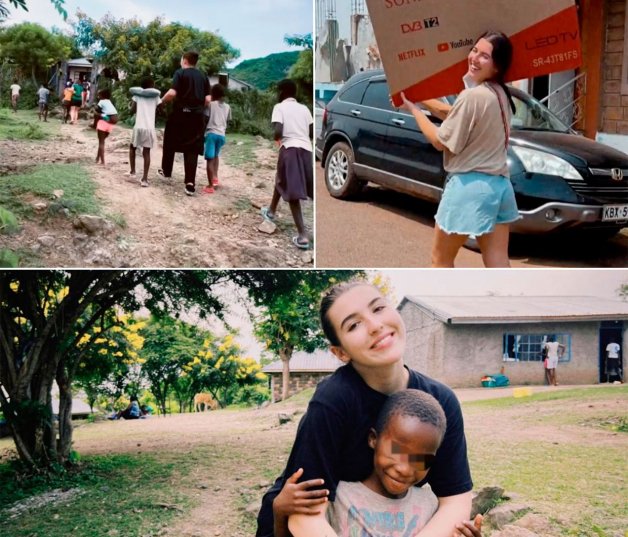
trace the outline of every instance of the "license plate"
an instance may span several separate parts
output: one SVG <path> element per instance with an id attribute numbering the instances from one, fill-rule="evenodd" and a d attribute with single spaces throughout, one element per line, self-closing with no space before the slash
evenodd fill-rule
<path id="1" fill-rule="evenodd" d="M 615 221 L 628 220 L 628 204 L 626 205 L 607 205 L 603 206 L 602 221 Z"/>

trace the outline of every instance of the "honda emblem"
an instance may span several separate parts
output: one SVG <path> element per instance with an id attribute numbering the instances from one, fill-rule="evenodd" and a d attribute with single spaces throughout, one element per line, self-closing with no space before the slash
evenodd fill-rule
<path id="1" fill-rule="evenodd" d="M 611 176 L 612 180 L 619 181 L 623 180 L 623 170 L 618 168 L 615 168 L 611 169 Z"/>

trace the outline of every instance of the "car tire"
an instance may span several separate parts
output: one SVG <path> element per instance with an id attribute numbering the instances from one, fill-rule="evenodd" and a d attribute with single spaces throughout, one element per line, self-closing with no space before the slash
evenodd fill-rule
<path id="1" fill-rule="evenodd" d="M 338 142 L 332 146 L 327 155 L 325 163 L 325 183 L 328 190 L 332 197 L 343 199 L 348 199 L 354 197 L 360 193 L 367 182 L 358 179 L 355 174 L 354 165 L 354 155 L 352 150 L 348 144 L 344 142 Z"/>

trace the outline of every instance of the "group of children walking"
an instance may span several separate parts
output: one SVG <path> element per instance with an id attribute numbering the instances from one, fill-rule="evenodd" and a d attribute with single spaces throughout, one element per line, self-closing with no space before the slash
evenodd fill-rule
<path id="1" fill-rule="evenodd" d="M 143 187 L 149 187 L 150 152 L 157 140 L 155 125 L 157 108 L 174 99 L 174 109 L 166 124 L 162 165 L 158 172 L 163 177 L 171 177 L 175 152 L 183 152 L 185 165 L 185 194 L 194 196 L 197 156 L 203 154 L 206 161 L 207 184 L 201 192 L 212 195 L 220 182 L 218 175 L 221 150 L 226 142 L 226 130 L 232 118 L 231 107 L 225 101 L 225 88 L 217 83 L 210 88 L 207 77 L 195 68 L 198 53 L 188 52 L 181 58 L 181 67 L 174 75 L 172 87 L 162 98 L 151 77 L 144 77 L 140 86 L 131 88 L 131 111 L 136 117 L 129 147 L 129 177 L 136 177 L 136 156 L 138 148 L 142 148 L 143 168 L 139 184 Z M 283 80 L 278 84 L 279 102 L 274 108 L 271 120 L 275 139 L 280 147 L 274 188 L 271 203 L 260 211 L 264 220 L 275 221 L 278 204 L 281 198 L 288 203 L 298 232 L 292 239 L 293 244 L 300 249 L 308 249 L 310 245 L 299 201 L 313 198 L 313 166 L 311 144 L 313 129 L 313 120 L 309 109 L 296 101 L 297 86 L 292 80 Z M 105 165 L 105 143 L 118 120 L 118 112 L 112 101 L 110 89 L 100 89 L 91 127 L 96 130 L 98 139 L 96 162 Z M 89 83 L 79 80 L 67 82 L 63 90 L 64 123 L 77 124 L 80 109 L 87 106 L 90 89 Z M 39 118 L 47 122 L 49 91 L 43 83 L 37 93 L 39 102 Z M 16 81 L 11 87 L 13 109 L 17 109 L 20 88 Z"/>

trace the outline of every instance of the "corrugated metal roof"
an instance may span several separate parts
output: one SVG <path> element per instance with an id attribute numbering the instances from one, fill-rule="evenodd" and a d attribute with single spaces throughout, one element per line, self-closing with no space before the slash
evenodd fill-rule
<path id="1" fill-rule="evenodd" d="M 420 296 L 405 296 L 398 307 L 403 308 L 405 303 L 410 302 L 440 321 L 450 324 L 495 324 L 528 322 L 610 320 L 628 320 L 628 302 L 589 296 Z"/>
<path id="2" fill-rule="evenodd" d="M 81 66 L 90 67 L 93 65 L 92 64 L 88 59 L 84 58 L 79 58 L 75 59 L 72 59 L 67 61 L 68 66 Z"/>
<path id="3" fill-rule="evenodd" d="M 328 350 L 317 350 L 312 353 L 308 353 L 301 351 L 295 352 L 291 358 L 289 363 L 291 372 L 333 372 L 344 363 L 339 360 Z M 268 373 L 282 372 L 283 366 L 281 359 L 265 366 L 261 371 Z"/>

